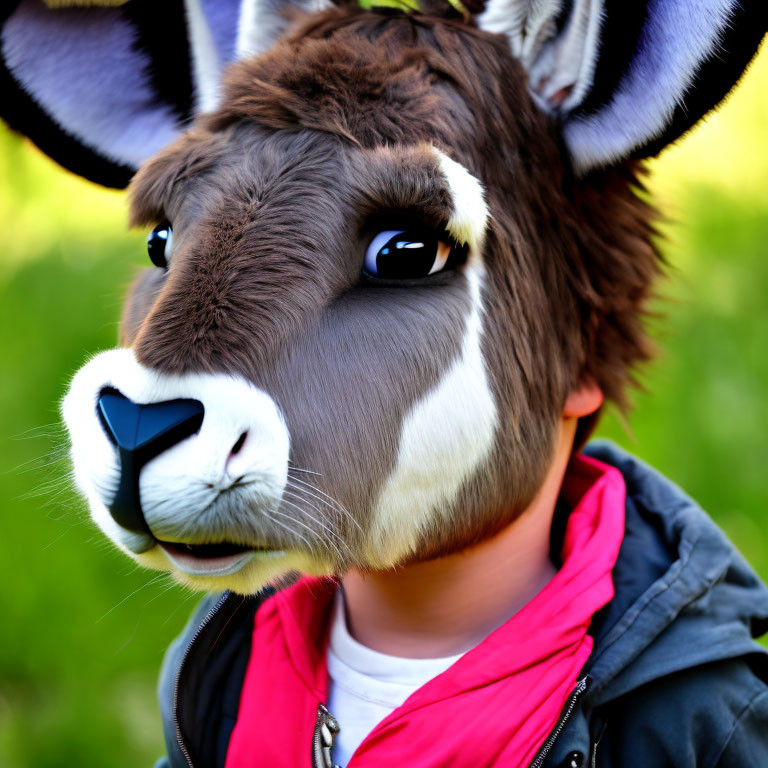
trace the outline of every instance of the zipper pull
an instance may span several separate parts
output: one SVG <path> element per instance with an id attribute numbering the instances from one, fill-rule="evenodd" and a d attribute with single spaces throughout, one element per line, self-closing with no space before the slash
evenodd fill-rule
<path id="1" fill-rule="evenodd" d="M 336 719 L 322 703 L 319 703 L 313 737 L 313 768 L 341 768 L 333 763 L 332 756 L 332 749 L 335 737 L 339 733 L 340 728 Z"/>
<path id="2" fill-rule="evenodd" d="M 576 686 L 568 697 L 564 706 L 555 725 L 534 759 L 530 764 L 528 768 L 543 768 L 546 759 L 558 738 L 566 725 L 577 705 L 578 701 L 588 688 L 591 682 L 591 677 L 588 675 L 577 681 Z"/>

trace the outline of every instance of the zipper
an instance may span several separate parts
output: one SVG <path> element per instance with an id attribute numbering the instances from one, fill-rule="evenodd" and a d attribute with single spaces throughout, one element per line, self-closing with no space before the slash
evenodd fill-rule
<path id="1" fill-rule="evenodd" d="M 590 676 L 586 676 L 578 681 L 575 688 L 568 698 L 563 708 L 555 726 L 532 762 L 530 763 L 529 768 L 541 768 L 545 760 L 564 728 L 576 707 L 579 699 L 587 689 L 591 681 Z"/>
<path id="2" fill-rule="evenodd" d="M 196 630 L 192 638 L 189 642 L 182 657 L 174 682 L 173 699 L 173 719 L 176 735 L 178 745 L 186 761 L 189 768 L 194 768 L 193 762 L 186 746 L 182 735 L 178 718 L 178 703 L 179 683 L 182 672 L 191 650 L 196 641 L 207 626 L 230 596 L 230 592 L 225 592 L 223 596 L 217 602 L 206 615 Z"/>
<path id="3" fill-rule="evenodd" d="M 607 727 L 607 722 L 603 722 L 601 726 L 597 737 L 592 747 L 591 754 L 591 760 L 590 764 L 591 768 L 596 768 L 597 764 L 597 751 L 600 743 L 606 731 Z"/>
<path id="4" fill-rule="evenodd" d="M 312 743 L 312 768 L 340 768 L 334 765 L 331 752 L 335 737 L 340 730 L 337 720 L 321 702 L 318 708 Z"/>

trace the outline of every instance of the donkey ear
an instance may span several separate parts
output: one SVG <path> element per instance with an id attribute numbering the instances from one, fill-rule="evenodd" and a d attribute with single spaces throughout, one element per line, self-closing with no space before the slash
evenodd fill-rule
<path id="1" fill-rule="evenodd" d="M 768 2 L 764 0 L 489 0 L 478 20 L 480 28 L 507 35 L 513 52 L 529 71 L 531 88 L 537 100 L 559 120 L 577 172 L 584 173 L 625 159 L 652 156 L 674 141 L 723 99 L 744 71 L 768 29 Z"/>
<path id="2" fill-rule="evenodd" d="M 140 164 L 175 137 L 196 112 L 214 106 L 221 69 L 234 56 L 240 0 L 47 0 L 10 0 L 0 11 L 0 116 L 15 129 L 32 139 L 42 150 L 73 172 L 106 186 L 124 187 Z"/>

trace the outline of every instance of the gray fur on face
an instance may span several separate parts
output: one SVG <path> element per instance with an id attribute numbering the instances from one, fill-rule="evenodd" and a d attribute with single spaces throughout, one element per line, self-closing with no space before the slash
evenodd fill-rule
<path id="1" fill-rule="evenodd" d="M 126 310 L 125 339 L 133 344 L 139 361 L 154 370 L 181 373 L 196 369 L 238 373 L 275 398 L 291 435 L 289 486 L 282 511 L 307 528 L 317 527 L 317 514 L 345 546 L 333 553 L 341 570 L 352 562 L 365 567 L 372 512 L 383 484 L 395 467 L 403 422 L 412 407 L 432 389 L 459 355 L 472 302 L 462 268 L 404 285 L 360 279 L 365 250 L 382 212 L 434 226 L 451 219 L 454 198 L 430 146 L 386 153 L 347 148 L 336 139 L 319 134 L 271 135 L 241 128 L 231 134 L 232 147 L 211 171 L 184 184 L 184 195 L 173 195 L 174 249 L 164 286 L 148 276 L 135 286 Z M 221 508 L 222 516 L 248 515 L 231 500 Z M 243 520 L 242 531 L 254 526 Z"/>
<path id="2" fill-rule="evenodd" d="M 175 228 L 170 267 L 162 282 L 149 278 L 135 288 L 125 314 L 124 339 L 146 367 L 167 375 L 202 371 L 238 374 L 269 394 L 282 411 L 291 436 L 291 501 L 297 525 L 329 526 L 347 553 L 327 552 L 337 573 L 350 565 L 378 567 L 449 553 L 482 540 L 516 518 L 535 497 L 551 460 L 556 428 L 566 395 L 584 377 L 591 377 L 610 398 L 621 399 L 631 363 L 648 355 L 640 318 L 657 265 L 647 206 L 632 193 L 632 173 L 623 169 L 583 183 L 568 175 L 555 131 L 527 94 L 524 72 L 499 40 L 480 32 L 398 18 L 380 27 L 372 15 L 336 10 L 265 55 L 232 69 L 221 106 L 139 171 L 132 188 L 132 220 L 147 226 L 168 217 Z M 365 248 L 382 222 L 402 217 L 441 230 L 470 210 L 488 227 L 477 226 L 466 264 L 424 280 L 386 283 L 361 277 Z M 457 230 L 473 232 L 470 215 Z M 430 56 L 411 57 L 414 44 Z"/>

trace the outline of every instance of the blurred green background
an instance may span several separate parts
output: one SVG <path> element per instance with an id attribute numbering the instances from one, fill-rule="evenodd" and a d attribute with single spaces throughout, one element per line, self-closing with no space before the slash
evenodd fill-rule
<path id="1" fill-rule="evenodd" d="M 0 226 L 4 234 L 0 259 L 0 492 L 0 764 L 3 768 L 146 767 L 162 752 L 162 739 L 154 689 L 162 652 L 192 608 L 195 597 L 154 574 L 139 571 L 95 530 L 70 487 L 57 406 L 69 377 L 90 353 L 115 345 L 122 295 L 136 269 L 147 263 L 143 232 L 126 233 L 124 195 L 99 189 L 62 171 L 20 138 L 0 129 Z M 642 376 L 648 393 L 639 394 L 628 424 L 610 414 L 600 431 L 650 462 L 689 491 L 713 515 L 765 579 L 768 575 L 768 353 L 768 50 L 764 50 L 726 107 L 651 165 L 650 186 L 666 216 L 664 250 L 672 268 L 657 308 L 666 316 L 653 324 L 663 355 Z"/>

